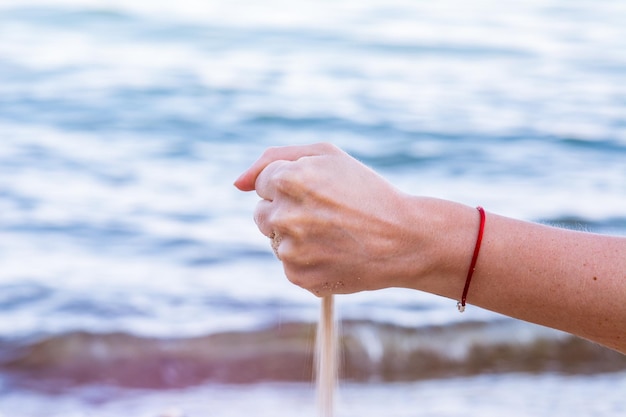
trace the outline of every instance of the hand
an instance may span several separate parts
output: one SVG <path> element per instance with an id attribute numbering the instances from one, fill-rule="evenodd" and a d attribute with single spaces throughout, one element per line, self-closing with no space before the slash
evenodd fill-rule
<path id="1" fill-rule="evenodd" d="M 268 237 L 276 235 L 281 240 L 276 250 L 289 280 L 319 296 L 335 293 L 349 293 L 402 285 L 408 259 L 415 261 L 415 254 L 420 247 L 406 242 L 412 239 L 407 227 L 408 220 L 402 209 L 408 197 L 394 188 L 373 171 L 331 144 L 317 144 L 308 146 L 296 146 L 268 149 L 234 184 L 243 191 L 255 190 L 262 199 L 256 208 L 255 220 L 261 232 Z"/>
<path id="2" fill-rule="evenodd" d="M 267 236 L 278 235 L 281 240 L 276 250 L 289 280 L 319 296 L 393 287 L 411 288 L 456 299 L 461 296 L 476 239 L 479 217 L 475 208 L 444 200 L 409 196 L 398 191 L 374 172 L 331 144 L 269 148 L 234 184 L 243 191 L 256 190 L 261 199 L 255 211 L 255 220 L 261 232 Z M 517 220 L 489 213 L 468 301 L 484 308 L 572 333 L 626 353 L 626 340 L 623 336 L 626 325 L 626 239 L 561 229 Z"/>

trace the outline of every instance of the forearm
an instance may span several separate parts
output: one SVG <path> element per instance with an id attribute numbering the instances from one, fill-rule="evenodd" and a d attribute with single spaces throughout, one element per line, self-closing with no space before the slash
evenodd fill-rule
<path id="1" fill-rule="evenodd" d="M 395 287 L 413 288 L 458 300 L 462 294 L 471 260 L 479 225 L 479 214 L 474 208 L 443 200 L 408 196 L 400 192 L 371 170 L 331 144 L 317 144 L 308 146 L 269 148 L 234 184 L 243 191 L 255 190 L 261 199 L 255 211 L 255 220 L 261 232 L 272 239 L 275 252 L 289 280 L 319 296 Z M 626 353 L 626 239 L 571 231 L 510 219 L 487 212 L 482 245 L 467 299 L 470 303 L 517 318 L 570 332 Z"/>
<path id="2" fill-rule="evenodd" d="M 483 241 L 468 297 L 468 302 L 490 310 L 528 321 L 567 331 L 626 353 L 626 239 L 567 230 L 511 219 L 487 212 Z M 442 232 L 439 238 L 431 240 L 438 243 L 432 253 L 439 267 L 432 268 L 432 273 L 414 281 L 413 287 L 456 299 L 460 298 L 478 228 L 478 213 L 474 208 L 433 200 L 426 202 L 415 199 L 415 203 L 427 207 L 425 213 L 431 212 Z"/>

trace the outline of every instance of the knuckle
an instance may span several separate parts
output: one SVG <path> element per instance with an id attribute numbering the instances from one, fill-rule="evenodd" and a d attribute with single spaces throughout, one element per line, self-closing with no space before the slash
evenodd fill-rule
<path id="1" fill-rule="evenodd" d="M 289 195 L 294 187 L 293 183 L 294 181 L 293 175 L 288 168 L 283 167 L 277 170 L 274 174 L 273 178 L 274 184 L 276 189 L 281 192 Z"/>
<path id="2" fill-rule="evenodd" d="M 300 244 L 307 239 L 307 226 L 303 215 L 301 215 L 299 210 L 276 210 L 269 221 L 275 229 L 282 231 L 284 234 L 288 234 L 296 244 Z M 298 255 L 300 257 L 301 254 L 294 252 L 294 255 Z"/>
<path id="3" fill-rule="evenodd" d="M 307 179 L 308 173 L 304 164 L 295 162 L 288 165 L 285 165 L 276 171 L 273 179 L 275 187 L 279 192 L 292 197 L 298 196 L 305 192 L 308 183 Z"/>

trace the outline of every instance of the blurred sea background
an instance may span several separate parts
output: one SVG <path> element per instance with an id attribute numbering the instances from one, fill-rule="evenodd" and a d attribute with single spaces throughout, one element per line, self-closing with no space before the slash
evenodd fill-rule
<path id="1" fill-rule="evenodd" d="M 144 416 L 315 416 L 311 366 L 319 299 L 288 283 L 265 238 L 257 230 L 251 218 L 258 196 L 237 192 L 231 182 L 268 146 L 329 141 L 351 153 L 407 192 L 456 200 L 505 215 L 598 233 L 626 235 L 626 3 L 615 0 L 442 1 L 374 0 L 218 1 L 180 0 L 0 0 L 0 417 Z M 626 359 L 614 352 L 549 329 L 512 320 L 471 306 L 460 316 L 453 301 L 402 289 L 338 297 L 343 367 L 336 416 L 606 416 L 626 415 Z"/>

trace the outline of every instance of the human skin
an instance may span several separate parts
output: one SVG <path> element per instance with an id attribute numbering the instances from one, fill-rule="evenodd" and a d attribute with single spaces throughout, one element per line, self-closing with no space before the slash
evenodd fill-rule
<path id="1" fill-rule="evenodd" d="M 270 148 L 235 181 L 235 186 L 244 191 L 256 191 L 261 198 L 253 216 L 261 232 L 268 237 L 274 233 L 281 238 L 277 253 L 289 280 L 318 296 L 349 293 L 393 287 L 419 290 L 458 300 L 461 296 L 479 228 L 479 212 L 474 208 L 450 201 L 409 195 L 398 190 L 372 170 L 333 145 L 323 144 Z M 467 299 L 469 303 L 516 318 L 562 330 L 626 353 L 626 238 L 574 231 L 513 219 L 487 212 L 483 240 Z"/>

